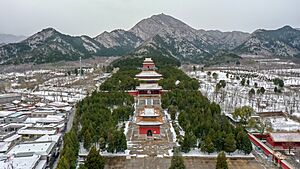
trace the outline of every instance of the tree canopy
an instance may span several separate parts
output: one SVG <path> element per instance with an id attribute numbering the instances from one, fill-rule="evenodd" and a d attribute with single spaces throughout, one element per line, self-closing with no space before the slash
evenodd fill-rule
<path id="1" fill-rule="evenodd" d="M 97 150 L 95 146 L 93 146 L 90 151 L 85 161 L 84 167 L 88 169 L 104 169 L 105 163 L 105 159 L 100 155 L 99 150 Z"/>
<path id="2" fill-rule="evenodd" d="M 232 114 L 233 118 L 239 120 L 240 123 L 244 125 L 245 125 L 249 122 L 248 121 L 250 118 L 253 112 L 253 109 L 251 107 L 247 106 L 243 106 L 243 107 L 236 108 Z"/>
<path id="3" fill-rule="evenodd" d="M 222 151 L 218 154 L 217 159 L 216 169 L 228 169 L 227 159 L 225 154 L 224 151 Z"/>
<path id="4" fill-rule="evenodd" d="M 180 150 L 175 149 L 174 152 L 174 154 L 171 160 L 171 167 L 170 165 L 169 169 L 185 169 L 184 161 L 179 151 Z"/>

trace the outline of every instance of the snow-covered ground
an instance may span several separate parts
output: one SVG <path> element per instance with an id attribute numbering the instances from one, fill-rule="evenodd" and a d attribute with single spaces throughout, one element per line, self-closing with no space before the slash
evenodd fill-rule
<path id="1" fill-rule="evenodd" d="M 126 136 L 128 132 L 129 126 L 129 121 L 127 121 L 125 122 L 124 135 Z"/>
<path id="2" fill-rule="evenodd" d="M 293 120 L 287 118 L 281 117 L 268 117 L 268 118 L 272 125 L 272 129 L 276 131 L 300 131 L 300 124 L 297 122 Z"/>
<path id="3" fill-rule="evenodd" d="M 229 114 L 233 112 L 235 108 L 245 106 L 250 106 L 257 112 L 268 112 L 281 111 L 300 118 L 300 109 L 299 105 L 300 101 L 300 69 L 278 69 L 249 71 L 247 70 L 236 70 L 221 68 L 224 70 L 218 70 L 210 71 L 212 75 L 208 76 L 208 71 L 197 71 L 187 72 L 188 75 L 198 79 L 200 83 L 200 91 L 210 100 L 218 103 L 221 107 L 223 113 Z M 286 120 L 281 118 L 273 120 L 272 126 L 273 130 L 278 130 L 295 131 L 299 130 L 299 123 L 290 119 Z M 284 88 L 282 89 L 282 93 L 275 93 L 274 90 L 275 85 L 272 80 L 275 78 L 281 78 L 284 82 Z M 216 84 L 221 80 L 225 80 L 226 84 L 226 88 L 221 88 L 217 93 L 216 88 Z M 266 90 L 264 94 L 257 94 L 257 90 L 262 87 Z M 255 91 L 256 95 L 249 96 L 249 92 L 252 87 Z M 246 82 L 244 86 L 241 85 L 241 81 L 244 76 Z M 213 72 L 217 74 L 217 79 L 212 76 Z M 249 80 L 249 87 L 247 84 L 247 80 Z M 253 85 L 257 83 L 257 88 Z"/>

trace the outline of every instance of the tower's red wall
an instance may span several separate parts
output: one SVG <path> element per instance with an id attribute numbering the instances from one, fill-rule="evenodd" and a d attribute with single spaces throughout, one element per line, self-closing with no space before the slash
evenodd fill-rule
<path id="1" fill-rule="evenodd" d="M 147 68 L 151 69 L 155 67 L 156 66 L 152 63 L 144 63 L 143 66 L 143 68 Z"/>
<path id="2" fill-rule="evenodd" d="M 139 134 L 147 134 L 147 132 L 148 130 L 152 130 L 152 133 L 155 134 L 160 134 L 160 126 L 140 126 L 139 129 Z"/>

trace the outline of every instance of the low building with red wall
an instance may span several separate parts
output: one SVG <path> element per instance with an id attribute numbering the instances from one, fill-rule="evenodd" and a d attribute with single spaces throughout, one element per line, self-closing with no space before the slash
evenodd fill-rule
<path id="1" fill-rule="evenodd" d="M 281 150 L 296 149 L 300 149 L 300 133 L 296 132 L 290 133 L 283 133 L 279 132 L 281 133 L 269 133 L 266 140 L 268 145 L 269 146 L 274 150 Z"/>
<path id="2" fill-rule="evenodd" d="M 292 164 L 287 161 L 287 156 L 284 155 L 277 151 L 275 151 L 270 147 L 265 144 L 259 139 L 255 137 L 256 136 L 249 133 L 248 132 L 248 136 L 250 140 L 255 146 L 260 148 L 265 155 L 271 159 L 274 163 L 275 164 L 283 169 L 295 169 L 295 165 L 294 167 Z M 269 134 L 268 136 L 267 134 L 267 141 L 270 138 Z M 268 141 L 267 144 L 269 144 Z M 275 139 L 277 139 L 276 137 Z M 274 135 L 273 136 L 274 138 Z"/>

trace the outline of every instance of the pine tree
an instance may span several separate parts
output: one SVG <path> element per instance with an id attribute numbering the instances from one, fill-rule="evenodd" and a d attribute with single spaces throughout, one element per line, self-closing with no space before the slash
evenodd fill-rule
<path id="1" fill-rule="evenodd" d="M 215 148 L 213 143 L 210 137 L 211 136 L 206 136 L 205 140 L 204 141 L 201 145 L 201 151 L 206 152 L 209 154 L 213 152 L 214 152 L 214 150 Z"/>
<path id="2" fill-rule="evenodd" d="M 245 133 L 244 132 L 243 139 L 242 149 L 245 154 L 247 154 L 251 153 L 252 149 L 252 145 L 250 140 L 247 134 Z"/>
<path id="3" fill-rule="evenodd" d="M 116 148 L 115 142 L 116 136 L 115 132 L 111 132 L 113 133 L 109 133 L 108 136 L 108 144 L 107 151 L 113 153 L 115 152 Z"/>
<path id="4" fill-rule="evenodd" d="M 84 166 L 88 169 L 104 169 L 105 163 L 105 159 L 100 155 L 99 150 L 97 150 L 95 146 L 93 146 L 90 151 L 88 155 L 86 161 L 85 159 L 85 164 Z"/>
<path id="5" fill-rule="evenodd" d="M 234 135 L 232 134 L 230 134 L 226 137 L 224 145 L 224 150 L 229 153 L 231 153 L 235 151 L 236 149 L 236 142 L 234 138 Z"/>
<path id="6" fill-rule="evenodd" d="M 62 155 L 59 160 L 58 164 L 57 169 L 69 169 L 70 168 L 69 163 L 67 159 L 64 155 Z"/>
<path id="7" fill-rule="evenodd" d="M 243 131 L 239 131 L 236 137 L 236 148 L 240 150 L 243 150 L 243 142 L 244 132 Z"/>
<path id="8" fill-rule="evenodd" d="M 171 120 L 175 120 L 176 116 L 177 108 L 175 106 L 171 105 L 168 107 L 168 113 L 170 114 L 171 118 Z"/>
<path id="9" fill-rule="evenodd" d="M 246 81 L 245 78 L 243 78 L 240 83 L 241 83 L 242 86 L 244 86 Z"/>
<path id="10" fill-rule="evenodd" d="M 255 82 L 254 85 L 255 88 L 259 87 L 258 86 L 257 82 Z"/>
<path id="11" fill-rule="evenodd" d="M 124 152 L 127 148 L 127 144 L 126 137 L 123 132 L 119 131 L 117 131 L 117 137 L 115 145 L 116 145 L 116 151 L 119 152 Z"/>
<path id="12" fill-rule="evenodd" d="M 191 148 L 190 139 L 190 135 L 189 134 L 185 134 L 185 137 L 184 135 L 183 141 L 181 145 L 181 150 L 186 153 L 188 153 L 189 152 Z"/>
<path id="13" fill-rule="evenodd" d="M 76 67 L 74 72 L 77 77 L 78 75 L 78 69 Z"/>
<path id="14" fill-rule="evenodd" d="M 214 144 L 217 152 L 219 152 L 224 149 L 224 142 L 225 142 L 223 137 L 223 133 L 221 131 L 217 131 L 219 132 L 216 132 L 215 137 L 213 141 Z"/>
<path id="15" fill-rule="evenodd" d="M 85 149 L 89 149 L 91 145 L 92 141 L 92 138 L 89 130 L 86 130 L 84 134 L 84 145 L 83 145 Z"/>
<path id="16" fill-rule="evenodd" d="M 84 164 L 80 164 L 78 169 L 87 169 Z"/>
<path id="17" fill-rule="evenodd" d="M 255 95 L 255 91 L 252 87 L 251 89 L 248 93 L 249 97 L 253 97 L 251 96 Z"/>
<path id="18" fill-rule="evenodd" d="M 170 165 L 169 169 L 185 169 L 184 161 L 180 153 L 176 148 L 174 151 L 174 154 L 171 160 L 171 167 Z"/>
<path id="19" fill-rule="evenodd" d="M 102 137 L 100 137 L 99 142 L 100 149 L 104 150 L 103 149 L 105 148 L 106 144 L 106 142 L 104 138 Z"/>
<path id="20" fill-rule="evenodd" d="M 260 89 L 260 93 L 263 94 L 265 93 L 265 91 L 264 87 L 261 87 Z"/>
<path id="21" fill-rule="evenodd" d="M 228 169 L 228 166 L 226 156 L 224 152 L 225 151 L 221 151 L 218 155 L 217 160 L 216 169 Z"/>

